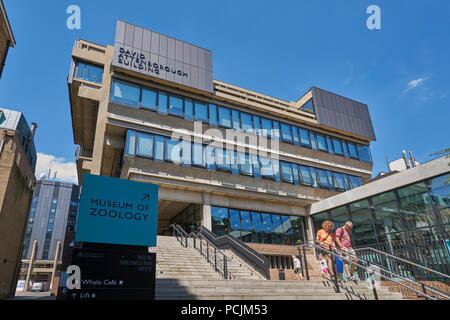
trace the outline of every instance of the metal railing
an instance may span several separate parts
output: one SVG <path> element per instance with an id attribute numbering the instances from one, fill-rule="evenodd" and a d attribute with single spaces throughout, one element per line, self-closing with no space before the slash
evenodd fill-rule
<path id="1" fill-rule="evenodd" d="M 345 257 L 342 251 L 329 247 L 326 249 L 321 246 L 314 243 L 307 243 L 299 246 L 299 254 L 303 259 L 303 268 L 307 273 L 307 280 L 309 280 L 307 260 L 306 255 L 305 248 L 310 247 L 315 249 L 322 253 L 331 257 L 332 265 L 331 267 L 333 271 L 329 280 L 333 282 L 336 292 L 339 293 L 342 286 L 339 282 L 336 269 L 336 262 L 337 258 L 341 258 L 343 261 L 354 264 L 358 269 L 359 280 L 369 281 L 371 285 L 374 295 L 376 301 L 379 297 L 376 289 L 377 287 L 376 279 L 386 281 L 390 281 L 401 287 L 402 287 L 415 294 L 426 299 L 437 300 L 436 294 L 441 299 L 450 299 L 450 297 L 442 293 L 435 290 L 431 290 L 435 296 L 431 296 L 428 292 L 423 290 L 423 285 L 411 279 L 406 278 L 400 275 L 383 268 L 375 265 L 368 261 L 357 256 L 345 252 Z"/>
<path id="2" fill-rule="evenodd" d="M 191 247 L 199 251 L 200 253 L 205 259 L 224 280 L 233 278 L 228 269 L 230 258 L 207 239 L 197 232 L 193 232 L 189 234 L 180 226 L 176 224 L 173 224 L 170 226 L 173 230 L 173 236 L 175 236 L 182 246 L 186 248 L 190 246 Z"/>
<path id="3" fill-rule="evenodd" d="M 362 256 L 389 269 L 406 277 L 412 278 L 418 281 L 449 281 L 450 267 L 450 253 L 445 242 L 449 238 L 442 236 L 435 236 L 432 238 L 416 238 L 404 240 L 395 240 L 384 243 L 371 244 L 370 246 L 356 247 L 355 250 L 360 252 L 360 256 Z M 379 256 L 379 251 L 390 255 L 390 259 L 386 259 L 387 255 Z M 409 264 L 398 264 L 399 259 L 410 262 Z"/>

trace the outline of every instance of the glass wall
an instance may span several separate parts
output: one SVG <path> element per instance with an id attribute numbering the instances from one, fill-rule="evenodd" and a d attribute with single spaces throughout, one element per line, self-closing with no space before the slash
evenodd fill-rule
<path id="1" fill-rule="evenodd" d="M 191 204 L 183 210 L 172 219 L 171 218 L 170 224 L 176 223 L 182 227 L 188 234 L 197 230 L 201 226 L 203 221 L 202 210 L 202 206 L 198 204 Z"/>
<path id="2" fill-rule="evenodd" d="M 204 122 L 210 125 L 229 129 L 240 130 L 252 134 L 261 135 L 288 143 L 336 154 L 346 157 L 368 162 L 372 162 L 369 146 L 359 145 L 334 137 L 327 136 L 296 126 L 236 110 L 226 107 L 193 100 L 156 89 L 146 87 L 121 80 L 113 79 L 112 84 L 110 101 L 143 108 L 165 114 L 181 117 L 187 120 L 195 120 Z M 303 106 L 313 113 L 312 100 Z"/>
<path id="3" fill-rule="evenodd" d="M 171 138 L 132 130 L 128 130 L 126 139 L 125 150 L 126 155 L 153 159 L 159 161 L 165 161 L 186 166 L 193 166 L 259 178 L 263 178 L 276 181 L 281 181 L 293 184 L 299 184 L 316 188 L 322 188 L 330 190 L 342 191 L 358 187 L 363 183 L 361 177 L 352 176 L 330 171 L 277 160 L 207 145 L 203 145 L 184 140 L 175 140 Z M 329 181 L 335 181 L 334 185 Z"/>
<path id="4" fill-rule="evenodd" d="M 319 230 L 323 221 L 332 219 L 336 228 L 340 226 L 346 221 L 352 221 L 354 226 L 352 232 L 353 247 L 377 244 L 391 244 L 398 240 L 450 238 L 450 183 L 447 182 L 450 177 L 449 173 L 434 178 L 419 182 L 339 207 L 326 212 L 316 214 L 311 217 L 315 233 Z"/>
<path id="5" fill-rule="evenodd" d="M 75 78 L 97 83 L 102 83 L 103 71 L 103 67 L 98 66 L 80 61 L 76 61 L 76 67 Z"/>
<path id="6" fill-rule="evenodd" d="M 284 245 L 292 245 L 304 243 L 305 239 L 304 226 L 304 217 L 290 216 L 279 214 L 264 213 L 260 212 L 211 206 L 211 211 L 212 231 L 219 236 L 227 234 L 239 239 L 244 242 L 251 243 L 277 244 Z"/>

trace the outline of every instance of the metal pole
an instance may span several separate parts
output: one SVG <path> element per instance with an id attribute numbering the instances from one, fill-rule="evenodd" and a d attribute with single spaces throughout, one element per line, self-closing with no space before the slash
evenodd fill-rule
<path id="1" fill-rule="evenodd" d="M 375 300 L 379 300 L 378 295 L 376 289 L 375 282 L 373 278 L 373 270 L 370 274 L 372 287 L 373 287 L 373 291 Z"/>
<path id="2" fill-rule="evenodd" d="M 209 244 L 207 241 L 207 260 L 209 263 Z"/>
<path id="3" fill-rule="evenodd" d="M 215 262 L 214 260 L 215 267 L 216 272 L 217 270 L 217 254 L 216 247 L 214 247 L 214 254 Z"/>
<path id="4" fill-rule="evenodd" d="M 332 267 L 334 275 L 334 279 L 335 289 L 337 293 L 340 293 L 340 291 L 337 278 L 336 261 L 336 257 L 333 255 L 331 255 L 332 263 Z M 329 250 L 331 253 L 332 251 L 332 249 L 330 245 Z"/>
<path id="5" fill-rule="evenodd" d="M 306 278 L 309 281 L 310 280 L 308 267 L 307 263 L 306 250 L 306 249 L 303 245 L 303 256 L 305 268 Z"/>
<path id="6" fill-rule="evenodd" d="M 224 278 L 227 279 L 228 279 L 227 263 L 227 259 L 225 255 L 224 256 Z"/>

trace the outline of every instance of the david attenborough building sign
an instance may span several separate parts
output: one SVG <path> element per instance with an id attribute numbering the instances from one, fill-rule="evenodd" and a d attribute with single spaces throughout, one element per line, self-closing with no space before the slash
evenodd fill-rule
<path id="1" fill-rule="evenodd" d="M 213 93 L 213 85 L 212 52 L 202 48 L 158 33 L 150 30 L 144 29 L 129 23 L 119 20 L 117 23 L 115 40 L 113 66 L 122 68 L 197 89 Z"/>
<path id="2" fill-rule="evenodd" d="M 156 246 L 158 203 L 158 185 L 95 175 L 85 174 L 83 178 L 83 182 L 75 236 L 75 241 L 85 242 L 142 246 Z"/>

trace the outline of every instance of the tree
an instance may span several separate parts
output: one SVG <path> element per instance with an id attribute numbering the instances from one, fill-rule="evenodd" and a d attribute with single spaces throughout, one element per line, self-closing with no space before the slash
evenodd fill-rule
<path id="1" fill-rule="evenodd" d="M 430 154 L 430 156 L 435 156 L 440 157 L 446 155 L 444 156 L 448 159 L 450 159 L 450 148 L 446 148 L 446 149 Z M 446 180 L 445 184 L 449 184 L 450 182 L 450 177 Z M 450 166 L 450 162 L 449 161 L 448 166 Z"/>

